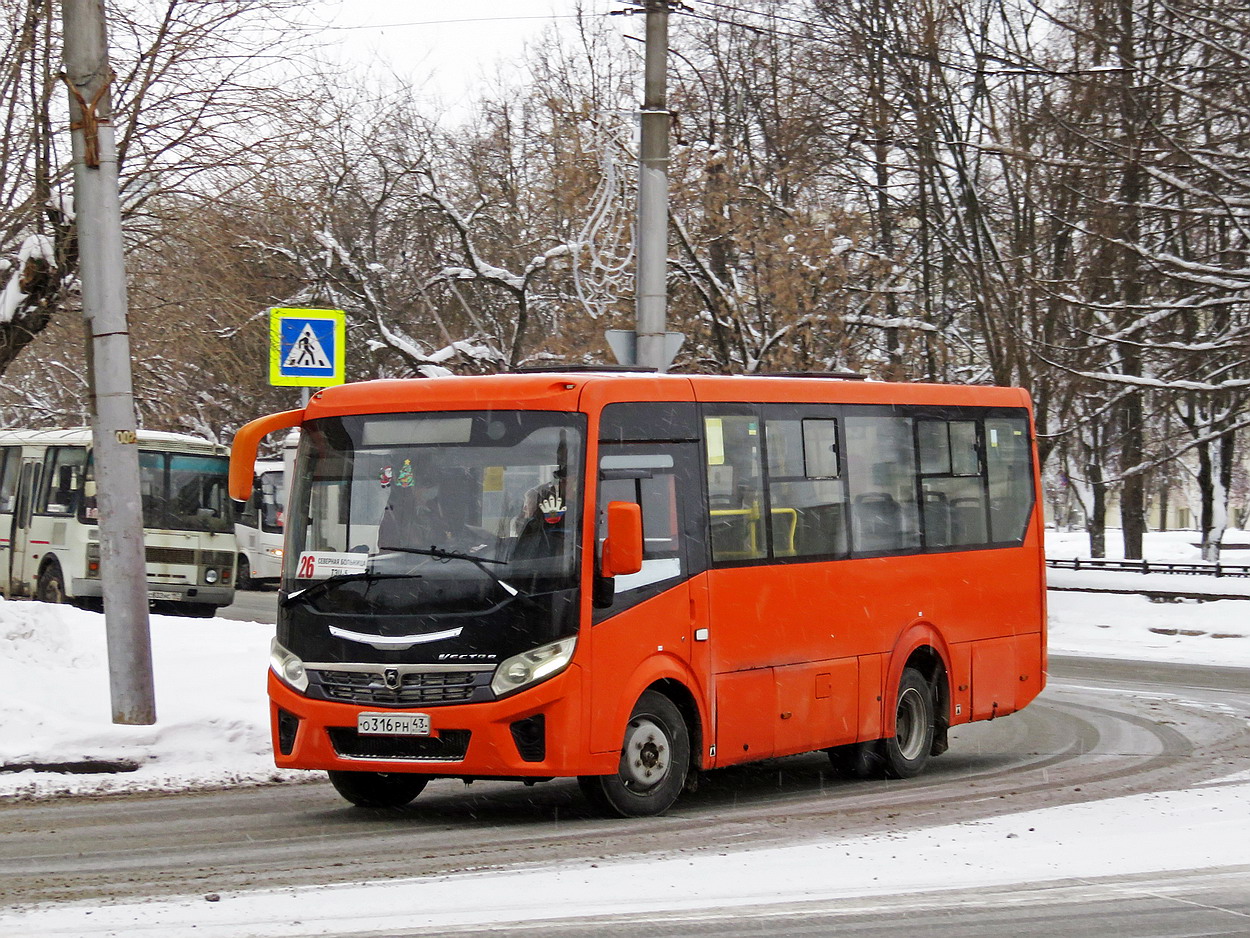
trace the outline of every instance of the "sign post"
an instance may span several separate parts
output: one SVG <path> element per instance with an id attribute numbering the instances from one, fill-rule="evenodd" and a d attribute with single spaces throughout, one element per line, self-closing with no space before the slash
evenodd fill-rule
<path id="1" fill-rule="evenodd" d="M 326 387 L 345 383 L 345 312 L 335 309 L 271 308 L 270 316 L 270 384 L 276 386 L 305 387 Z"/>

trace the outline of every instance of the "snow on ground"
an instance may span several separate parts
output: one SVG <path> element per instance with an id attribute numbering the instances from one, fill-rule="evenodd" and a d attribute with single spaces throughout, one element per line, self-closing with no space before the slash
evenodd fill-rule
<path id="1" fill-rule="evenodd" d="M 199 898 L 100 907 L 78 904 L 0 911 L 0 933 L 54 935 L 308 936 L 403 928 L 467 926 L 566 915 L 686 911 L 827 898 L 889 896 L 911 891 L 1250 864 L 1250 775 L 1190 789 L 1039 810 L 975 823 L 746 853 L 680 855 L 669 858 L 474 873 L 415 880 L 228 895 L 211 904 Z M 102 616 L 65 607 L 16 601 L 0 603 L 0 679 L 8 692 L 1 698 L 0 799 L 128 790 L 172 790 L 302 777 L 304 773 L 280 773 L 271 766 L 264 685 L 271 625 L 153 616 L 152 634 L 158 722 L 150 728 L 112 725 Z M 1250 604 L 1240 600 L 1156 604 L 1137 596 L 1050 591 L 1051 653 L 1250 667 Z M 1151 536 L 1148 552 L 1152 559 L 1197 560 L 1193 531 Z M 72 774 L 12 768 L 86 760 L 128 761 L 136 771 L 111 774 Z M 1088 555 L 1085 535 L 1052 534 L 1047 546 L 1053 557 Z M 1227 543 L 1250 543 L 1242 532 L 1233 532 Z"/>
<path id="2" fill-rule="evenodd" d="M 149 727 L 113 724 L 103 614 L 31 601 L 0 601 L 0 685 L 7 689 L 0 701 L 0 797 L 145 790 L 172 790 L 265 781 L 281 775 L 272 764 L 265 683 L 272 626 L 217 618 L 211 620 L 152 615 L 151 628 L 157 723 Z M 88 762 L 128 762 L 138 766 L 133 772 L 88 774 L 13 769 L 26 765 L 52 765 Z"/>

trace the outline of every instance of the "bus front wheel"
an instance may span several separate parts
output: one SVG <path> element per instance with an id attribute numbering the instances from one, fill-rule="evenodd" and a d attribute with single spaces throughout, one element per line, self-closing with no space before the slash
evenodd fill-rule
<path id="1" fill-rule="evenodd" d="M 246 555 L 240 553 L 237 558 L 236 565 L 236 589 L 241 590 L 252 590 L 258 588 L 258 584 L 252 578 L 250 574 L 250 564 Z"/>
<path id="2" fill-rule="evenodd" d="M 670 808 L 683 790 L 690 764 L 690 734 L 682 714 L 669 698 L 655 691 L 647 691 L 639 698 L 627 723 L 617 773 L 613 775 L 578 777 L 581 789 L 594 806 L 606 814 L 619 817 L 644 817 L 657 815 Z"/>
<path id="3" fill-rule="evenodd" d="M 896 702 L 895 735 L 882 740 L 883 770 L 887 778 L 903 779 L 917 776 L 926 766 L 932 751 L 935 728 L 935 695 L 932 687 L 920 672 L 912 668 L 905 668 L 901 677 Z"/>
<path id="4" fill-rule="evenodd" d="M 355 806 L 365 808 L 397 808 L 405 806 L 415 799 L 428 784 L 427 776 L 405 773 L 387 773 L 381 772 L 328 770 L 329 781 L 342 797 Z"/>
<path id="5" fill-rule="evenodd" d="M 36 588 L 36 600 L 51 603 L 64 603 L 66 599 L 63 575 L 58 563 L 54 561 L 45 566 L 39 575 Z"/>

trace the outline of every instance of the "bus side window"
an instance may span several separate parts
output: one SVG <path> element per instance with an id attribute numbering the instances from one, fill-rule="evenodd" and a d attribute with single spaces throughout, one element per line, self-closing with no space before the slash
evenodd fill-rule
<path id="1" fill-rule="evenodd" d="M 50 450 L 46 456 L 44 482 L 41 498 L 35 509 L 42 513 L 62 515 L 70 514 L 75 510 L 77 497 L 86 463 L 86 449 L 79 447 L 57 447 Z"/>
<path id="2" fill-rule="evenodd" d="M 768 528 L 764 522 L 760 430 L 758 417 L 744 413 L 705 417 L 709 514 L 713 562 L 760 559 L 769 555 Z"/>
<path id="3" fill-rule="evenodd" d="M 261 484 L 258 477 L 254 483 L 253 491 L 250 497 L 238 510 L 236 516 L 236 522 L 248 527 L 259 527 L 259 511 L 262 495 Z"/>
<path id="4" fill-rule="evenodd" d="M 1021 544 L 1023 540 L 1028 521 L 1032 511 L 1034 495 L 1031 466 L 1032 455 L 1028 431 L 1028 422 L 1026 417 L 986 418 L 985 424 L 986 446 L 986 465 L 990 498 L 990 540 L 996 543 Z"/>
<path id="5" fill-rule="evenodd" d="M 776 406 L 765 409 L 765 422 L 768 462 L 768 486 L 774 557 L 841 556 L 847 552 L 847 512 L 836 419 L 826 416 L 803 416 L 803 410 L 790 407 Z"/>
<path id="6" fill-rule="evenodd" d="M 976 420 L 916 419 L 916 436 L 923 492 L 923 516 L 926 548 L 977 546 L 988 542 L 985 487 L 981 464 Z"/>
<path id="7" fill-rule="evenodd" d="M 920 528 L 915 479 L 916 471 L 912 419 L 884 414 L 850 415 L 845 417 L 848 484 L 851 498 L 852 549 L 856 554 L 917 549 L 920 543 Z"/>
<path id="8" fill-rule="evenodd" d="M 642 570 L 637 573 L 614 577 L 617 597 L 683 574 L 675 461 L 671 454 L 662 452 L 640 452 L 641 448 L 629 447 L 628 452 L 616 447 L 605 446 L 600 461 L 597 507 L 600 550 L 605 530 L 607 505 L 614 501 L 632 502 L 641 506 L 644 545 Z"/>
<path id="9" fill-rule="evenodd" d="M 6 447 L 0 450 L 0 513 L 12 513 L 15 507 L 16 495 L 20 464 L 20 450 L 15 447 Z"/>

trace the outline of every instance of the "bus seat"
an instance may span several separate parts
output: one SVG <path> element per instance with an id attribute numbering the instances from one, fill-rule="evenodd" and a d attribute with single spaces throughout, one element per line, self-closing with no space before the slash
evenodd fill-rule
<path id="1" fill-rule="evenodd" d="M 950 506 L 952 543 L 958 545 L 985 543 L 987 539 L 983 501 L 976 497 L 963 497 L 951 500 Z"/>
<path id="2" fill-rule="evenodd" d="M 946 495 L 941 492 L 925 491 L 923 498 L 923 511 L 925 540 L 926 546 L 949 546 L 951 542 L 951 527 L 950 508 Z"/>
<path id="3" fill-rule="evenodd" d="M 896 549 L 904 543 L 901 529 L 902 517 L 901 508 L 890 493 L 874 492 L 857 495 L 852 511 L 852 522 L 855 539 L 854 548 L 860 551 L 871 551 Z"/>
<path id="4" fill-rule="evenodd" d="M 796 553 L 806 556 L 813 555 L 844 554 L 847 548 L 846 535 L 845 506 L 839 503 L 807 506 L 799 511 L 795 539 Z"/>

